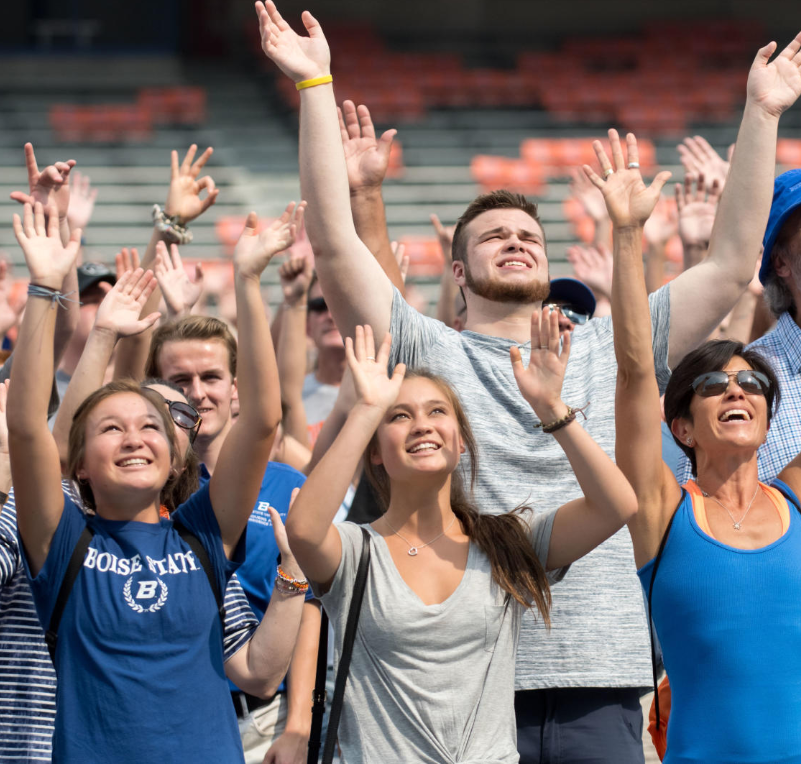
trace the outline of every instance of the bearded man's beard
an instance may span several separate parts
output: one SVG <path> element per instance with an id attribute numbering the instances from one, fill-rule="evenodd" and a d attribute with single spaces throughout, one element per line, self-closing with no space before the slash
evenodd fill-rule
<path id="1" fill-rule="evenodd" d="M 485 299 L 496 302 L 525 304 L 545 301 L 550 293 L 550 281 L 535 281 L 527 283 L 507 283 L 500 281 L 494 281 L 490 279 L 478 279 L 474 278 L 465 260 L 464 267 L 465 285 L 471 292 Z"/>

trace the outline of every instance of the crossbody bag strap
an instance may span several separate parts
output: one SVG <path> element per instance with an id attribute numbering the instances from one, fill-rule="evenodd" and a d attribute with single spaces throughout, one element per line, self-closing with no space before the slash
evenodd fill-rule
<path id="1" fill-rule="evenodd" d="M 369 531 L 362 526 L 363 542 L 361 556 L 355 580 L 353 593 L 346 624 L 342 651 L 337 669 L 335 687 L 323 755 L 322 764 L 332 764 L 333 760 L 338 728 L 343 704 L 344 694 L 363 597 L 366 586 L 370 560 L 370 538 Z"/>
<path id="2" fill-rule="evenodd" d="M 225 629 L 225 611 L 223 595 L 219 588 L 215 573 L 213 569 L 211 561 L 207 551 L 195 534 L 178 521 L 173 519 L 173 526 L 183 541 L 188 545 L 199 561 L 207 577 L 214 596 L 223 630 Z"/>
<path id="3" fill-rule="evenodd" d="M 322 740 L 322 727 L 325 710 L 328 651 L 329 622 L 326 612 L 322 608 L 316 671 L 315 685 L 312 695 L 312 722 L 308 745 L 307 764 L 317 764 Z"/>
<path id="4" fill-rule="evenodd" d="M 652 609 L 652 597 L 655 580 L 669 533 L 679 508 L 687 495 L 687 491 L 682 486 L 682 494 L 678 505 L 671 517 L 662 537 L 655 559 L 648 592 L 648 616 L 654 694 L 656 729 L 660 729 L 660 713 L 658 687 L 658 674 L 653 620 L 651 615 Z"/>
<path id="5" fill-rule="evenodd" d="M 45 640 L 51 660 L 55 666 L 55 657 L 59 628 L 62 616 L 76 579 L 83 566 L 83 562 L 90 544 L 95 532 L 87 524 L 80 535 L 71 555 L 68 566 L 60 587 L 45 636 Z"/>

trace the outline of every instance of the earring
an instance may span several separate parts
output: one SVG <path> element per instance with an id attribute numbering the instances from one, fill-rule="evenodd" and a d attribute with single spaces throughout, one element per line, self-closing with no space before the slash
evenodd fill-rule
<path id="1" fill-rule="evenodd" d="M 691 438 L 687 438 L 686 443 L 688 446 L 692 446 L 693 444 L 693 439 Z"/>

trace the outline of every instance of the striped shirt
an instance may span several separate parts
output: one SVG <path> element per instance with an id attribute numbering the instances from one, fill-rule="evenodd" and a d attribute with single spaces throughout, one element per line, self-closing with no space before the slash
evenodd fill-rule
<path id="1" fill-rule="evenodd" d="M 760 482 L 769 482 L 775 479 L 788 463 L 801 453 L 801 330 L 789 312 L 784 312 L 774 328 L 748 346 L 748 350 L 755 350 L 769 362 L 778 380 L 781 394 L 781 403 L 771 422 L 766 441 L 758 450 L 758 469 Z M 684 456 L 676 472 L 677 480 L 682 485 L 691 478 L 690 460 Z"/>
<path id="2" fill-rule="evenodd" d="M 19 550 L 13 488 L 0 515 L 0 764 L 43 762 L 51 762 L 51 741 L 54 727 L 56 678 L 33 603 L 30 587 L 24 571 Z M 233 575 L 225 591 L 224 660 L 228 660 L 247 643 L 258 625 L 237 577 Z M 64 486 L 76 500 L 77 495 L 65 480 Z"/>

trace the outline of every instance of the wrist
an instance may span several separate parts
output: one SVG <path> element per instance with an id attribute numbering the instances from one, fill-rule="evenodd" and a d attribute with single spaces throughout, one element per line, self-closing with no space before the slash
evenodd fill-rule
<path id="1" fill-rule="evenodd" d="M 352 187 L 350 189 L 350 194 L 352 199 L 369 200 L 381 200 L 382 196 L 382 182 L 377 182 L 379 183 L 368 184 Z"/>
<path id="2" fill-rule="evenodd" d="M 120 337 L 116 327 L 99 323 L 95 323 L 91 333 L 94 337 L 95 342 L 99 342 L 112 345 L 116 343 L 117 339 Z"/>
<path id="3" fill-rule="evenodd" d="M 751 118 L 759 120 L 773 125 L 777 124 L 784 110 L 777 113 L 775 110 L 769 109 L 756 100 L 753 99 L 748 95 L 744 111 L 743 120 Z"/>
<path id="4" fill-rule="evenodd" d="M 555 401 L 547 402 L 537 402 L 529 401 L 532 408 L 542 424 L 544 426 L 561 419 L 568 414 L 568 406 L 560 398 Z"/>
<path id="5" fill-rule="evenodd" d="M 304 312 L 307 308 L 308 297 L 307 292 L 305 292 L 298 296 L 289 298 L 285 296 L 281 307 L 282 309 L 303 310 Z"/>
<path id="6" fill-rule="evenodd" d="M 293 80 L 296 86 L 300 83 L 306 82 L 323 77 L 331 76 L 330 67 L 324 67 L 316 73 L 308 75 L 304 75 L 293 78 Z M 332 83 L 328 82 L 315 87 L 324 87 L 328 85 L 332 86 Z M 302 88 L 299 92 L 303 93 L 303 90 L 310 90 L 314 88 Z"/>
<path id="7" fill-rule="evenodd" d="M 234 262 L 234 279 L 235 283 L 252 284 L 254 283 L 260 287 L 262 270 L 254 271 L 250 268 L 241 266 Z"/>
<path id="8" fill-rule="evenodd" d="M 51 275 L 38 277 L 32 274 L 29 282 L 30 286 L 40 286 L 52 290 L 60 291 L 62 287 L 65 276 L 60 277 Z"/>

